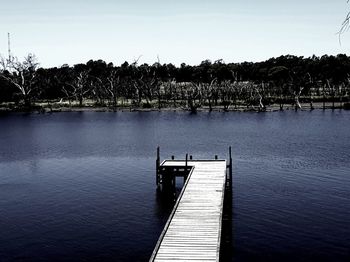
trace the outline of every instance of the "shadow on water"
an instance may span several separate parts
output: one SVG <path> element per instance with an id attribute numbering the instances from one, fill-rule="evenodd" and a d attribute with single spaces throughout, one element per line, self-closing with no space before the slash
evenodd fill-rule
<path id="1" fill-rule="evenodd" d="M 174 206 L 176 199 L 176 193 L 172 191 L 167 190 L 169 191 L 162 190 L 159 188 L 157 188 L 156 191 L 156 199 L 158 208 L 161 213 L 165 213 L 170 214 L 170 213 Z"/>
<path id="2" fill-rule="evenodd" d="M 221 236 L 220 257 L 220 261 L 232 261 L 233 255 L 233 245 L 232 247 L 233 241 L 232 228 L 233 220 L 232 213 L 233 215 L 232 193 L 232 189 L 233 188 L 227 187 L 225 193 L 223 208 L 222 227 Z"/>
<path id="3" fill-rule="evenodd" d="M 157 187 L 156 192 L 156 196 L 157 206 L 159 209 L 160 213 L 165 214 L 163 213 L 169 214 L 171 214 L 170 213 L 174 207 L 175 203 L 181 192 L 183 185 L 178 183 L 177 183 L 175 188 L 170 188 L 162 189 L 161 187 Z"/>

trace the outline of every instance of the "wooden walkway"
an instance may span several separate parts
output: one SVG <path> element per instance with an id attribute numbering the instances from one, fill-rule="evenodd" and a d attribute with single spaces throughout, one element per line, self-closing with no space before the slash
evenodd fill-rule
<path id="1" fill-rule="evenodd" d="M 150 261 L 219 261 L 221 230 L 224 197 L 226 181 L 226 168 L 228 167 L 225 160 L 191 160 L 187 161 L 181 160 L 164 160 L 159 168 L 168 168 L 175 167 L 178 169 L 185 166 L 190 169 L 185 183 L 162 233 L 154 250 Z"/>

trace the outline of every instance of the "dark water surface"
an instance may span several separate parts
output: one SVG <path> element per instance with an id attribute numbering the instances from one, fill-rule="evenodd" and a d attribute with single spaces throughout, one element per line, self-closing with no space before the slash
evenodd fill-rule
<path id="1" fill-rule="evenodd" d="M 150 256 L 172 206 L 164 201 L 156 194 L 155 177 L 155 148 L 160 144 L 162 157 L 167 158 L 174 154 L 178 159 L 188 152 L 196 158 L 213 158 L 215 154 L 226 158 L 229 144 L 233 147 L 234 168 L 232 242 L 225 242 L 231 249 L 225 251 L 225 258 L 232 251 L 234 261 L 350 261 L 350 111 L 331 111 L 258 113 L 201 113 L 197 115 L 168 112 L 136 113 L 65 113 L 38 115 L 9 115 L 0 117 L 0 261 L 147 261 Z"/>

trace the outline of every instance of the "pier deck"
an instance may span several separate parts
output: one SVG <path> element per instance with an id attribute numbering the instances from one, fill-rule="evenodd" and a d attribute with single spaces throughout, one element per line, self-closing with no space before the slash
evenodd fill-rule
<path id="1" fill-rule="evenodd" d="M 174 167 L 178 170 L 182 171 L 181 167 L 185 167 L 190 171 L 186 176 L 187 178 L 171 214 L 154 250 L 150 261 L 219 261 L 222 216 L 225 187 L 227 181 L 226 176 L 227 160 L 191 160 L 187 161 L 179 160 L 165 160 L 159 167 L 164 169 Z"/>

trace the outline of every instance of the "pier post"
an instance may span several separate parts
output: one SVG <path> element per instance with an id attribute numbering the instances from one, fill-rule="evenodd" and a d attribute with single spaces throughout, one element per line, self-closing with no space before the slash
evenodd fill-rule
<path id="1" fill-rule="evenodd" d="M 232 187 L 232 158 L 231 145 L 229 148 L 229 177 L 230 187 Z"/>
<path id="2" fill-rule="evenodd" d="M 158 145 L 157 149 L 157 153 L 156 166 L 156 185 L 159 186 L 160 178 L 159 180 L 160 173 L 159 175 L 160 159 L 160 149 Z"/>
<path id="3" fill-rule="evenodd" d="M 185 170 L 185 172 L 187 172 L 188 164 L 188 155 L 186 152 Z M 183 182 L 185 185 L 185 183 L 187 179 L 187 175 L 184 175 L 184 179 Z"/>

